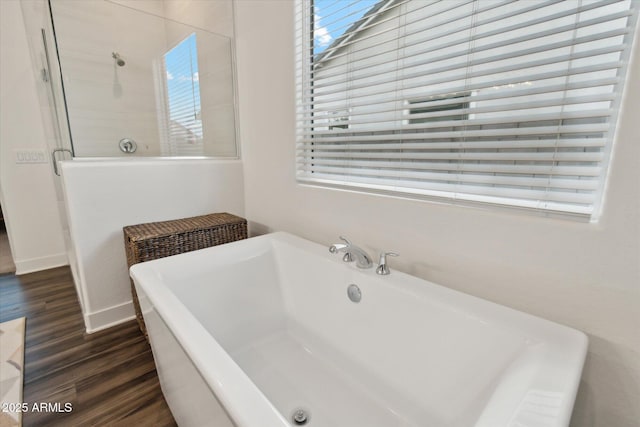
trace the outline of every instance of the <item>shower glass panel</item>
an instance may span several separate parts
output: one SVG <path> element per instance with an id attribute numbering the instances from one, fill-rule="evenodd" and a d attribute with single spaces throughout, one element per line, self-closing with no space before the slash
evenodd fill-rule
<path id="1" fill-rule="evenodd" d="M 107 1 L 51 0 L 50 4 L 62 73 L 72 140 L 76 157 L 173 156 L 201 156 L 231 158 L 237 157 L 235 117 L 235 96 L 231 38 Z"/>

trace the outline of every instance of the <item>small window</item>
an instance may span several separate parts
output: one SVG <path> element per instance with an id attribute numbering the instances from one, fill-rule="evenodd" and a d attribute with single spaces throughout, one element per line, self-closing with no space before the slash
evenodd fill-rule
<path id="1" fill-rule="evenodd" d="M 197 55 L 197 47 L 196 34 L 193 33 L 178 44 L 164 55 L 165 78 L 167 98 L 168 134 L 170 154 L 198 154 L 202 153 L 203 132 L 201 114 L 199 78 Z"/>
<path id="2" fill-rule="evenodd" d="M 328 124 L 329 130 L 340 129 L 349 129 L 349 119 L 347 111 L 338 111 L 330 113 L 330 118 L 328 119 L 329 125 Z"/>
<path id="3" fill-rule="evenodd" d="M 410 117 L 409 124 L 415 124 L 457 120 L 465 120 L 469 118 L 469 113 L 455 113 L 459 110 L 465 110 L 469 108 L 468 98 L 469 94 L 456 94 L 454 95 L 448 95 L 436 96 L 425 99 L 420 99 L 408 101 L 409 108 L 408 113 Z M 443 112 L 450 112 L 450 114 Z"/>

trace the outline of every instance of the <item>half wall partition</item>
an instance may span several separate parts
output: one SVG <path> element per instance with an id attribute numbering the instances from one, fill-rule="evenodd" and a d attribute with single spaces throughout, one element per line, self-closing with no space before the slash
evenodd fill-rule
<path id="1" fill-rule="evenodd" d="M 236 97 L 233 43 L 233 4 L 231 0 L 202 1 L 196 0 L 32 0 L 20 2 L 30 48 L 42 119 L 47 132 L 46 148 L 54 155 L 50 178 L 56 185 L 68 260 L 72 270 L 87 330 L 93 332 L 134 318 L 122 238 L 122 226 L 226 211 L 242 216 L 244 212 L 242 167 L 236 143 Z"/>

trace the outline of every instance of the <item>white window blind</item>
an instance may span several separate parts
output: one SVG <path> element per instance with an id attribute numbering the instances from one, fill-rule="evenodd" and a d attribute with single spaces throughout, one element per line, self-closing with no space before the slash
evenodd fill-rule
<path id="1" fill-rule="evenodd" d="M 487 203 L 578 215 L 594 219 L 599 209 L 639 2 L 601 0 L 541 1 L 448 1 L 404 0 L 360 1 L 306 0 L 297 7 L 297 178 L 300 182 L 430 198 Z"/>
<path id="2" fill-rule="evenodd" d="M 203 130 L 201 116 L 199 77 L 197 57 L 197 45 L 196 34 L 193 33 L 175 46 L 164 55 L 164 64 L 166 77 L 168 125 L 167 129 L 169 149 L 167 154 L 180 155 L 202 155 L 203 149 Z"/>

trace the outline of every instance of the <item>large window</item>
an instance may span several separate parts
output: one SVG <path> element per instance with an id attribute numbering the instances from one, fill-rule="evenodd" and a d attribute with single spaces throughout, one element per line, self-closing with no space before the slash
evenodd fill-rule
<path id="1" fill-rule="evenodd" d="M 308 0 L 298 5 L 297 82 L 297 174 L 298 182 L 468 203 L 487 203 L 550 212 L 559 212 L 595 219 L 598 215 L 637 13 L 638 2 L 598 0 L 566 1 L 452 1 L 402 0 L 360 1 Z"/>

